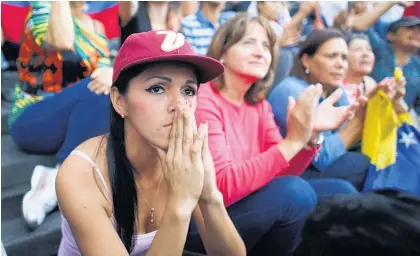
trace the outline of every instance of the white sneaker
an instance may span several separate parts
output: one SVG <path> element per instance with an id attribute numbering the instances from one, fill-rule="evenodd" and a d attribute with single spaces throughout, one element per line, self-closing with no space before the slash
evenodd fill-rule
<path id="1" fill-rule="evenodd" d="M 58 165 L 53 168 L 46 167 L 41 165 L 37 165 L 34 170 L 31 180 L 31 190 L 25 194 L 22 203 L 22 208 L 23 216 L 27 224 L 30 229 L 34 229 L 40 226 L 43 222 L 47 214 L 49 213 L 57 207 L 57 198 L 55 188 L 55 181 L 59 167 Z"/>

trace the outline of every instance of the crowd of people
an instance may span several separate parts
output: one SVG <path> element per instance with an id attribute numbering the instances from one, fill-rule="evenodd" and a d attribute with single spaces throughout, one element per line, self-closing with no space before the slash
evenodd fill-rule
<path id="1" fill-rule="evenodd" d="M 362 193 L 371 161 L 361 150 L 367 105 L 380 89 L 391 99 L 395 113 L 409 113 L 415 122 L 420 114 L 420 17 L 403 16 L 404 8 L 419 7 L 413 2 L 346 2 L 341 3 L 325 2 L 147 2 L 127 1 L 119 3 L 120 46 L 114 60 L 108 44 L 104 25 L 84 13 L 82 1 L 33 2 L 28 14 L 17 60 L 19 80 L 11 93 L 12 106 L 8 121 L 11 137 L 22 151 L 40 154 L 57 154 L 57 166 L 36 166 L 31 181 L 31 190 L 25 194 L 22 204 L 23 217 L 31 230 L 39 227 L 47 215 L 59 206 L 62 216 L 62 238 L 58 255 L 168 255 L 355 255 L 372 255 L 375 249 L 383 255 L 420 255 L 420 199 L 409 193 L 388 189 Z M 396 67 L 402 74 L 395 75 Z"/>

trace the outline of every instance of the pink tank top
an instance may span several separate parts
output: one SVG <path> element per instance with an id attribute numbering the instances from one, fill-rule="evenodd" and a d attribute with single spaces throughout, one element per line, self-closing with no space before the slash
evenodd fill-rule
<path id="1" fill-rule="evenodd" d="M 70 228 L 69 224 L 66 219 L 62 215 L 62 222 L 61 227 L 62 233 L 62 237 L 59 248 L 58 256 L 80 256 L 82 255 L 78 247 Z M 150 247 L 153 240 L 156 234 L 157 230 L 152 232 L 144 234 L 138 235 L 133 235 L 134 246 L 133 250 L 129 256 L 144 256 L 147 252 Z M 108 197 L 110 192 L 107 187 L 105 180 L 99 168 L 86 153 L 79 151 L 74 150 L 71 154 L 77 155 L 83 158 L 90 163 L 100 178 L 103 184 Z M 114 218 L 112 214 L 110 220 L 114 227 L 116 227 L 116 223 Z"/>

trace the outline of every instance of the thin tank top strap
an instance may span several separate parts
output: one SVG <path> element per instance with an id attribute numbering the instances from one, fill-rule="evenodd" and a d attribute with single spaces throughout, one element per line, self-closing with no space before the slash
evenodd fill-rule
<path id="1" fill-rule="evenodd" d="M 96 163 L 84 152 L 76 150 L 74 150 L 70 153 L 76 155 L 84 159 L 91 164 L 94 169 L 100 178 L 106 191 L 108 197 L 109 191 L 103 175 Z"/>

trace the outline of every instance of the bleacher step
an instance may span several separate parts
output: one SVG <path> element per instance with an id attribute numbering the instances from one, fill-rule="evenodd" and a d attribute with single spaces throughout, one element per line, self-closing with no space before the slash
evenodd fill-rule
<path id="1" fill-rule="evenodd" d="M 2 202 L 1 220 L 3 222 L 8 221 L 22 216 L 21 205 L 24 194 L 30 190 L 30 183 L 29 182 L 22 184 L 3 189 L 1 191 L 1 204 Z"/>
<path id="2" fill-rule="evenodd" d="M 2 241 L 5 247 L 8 256 L 47 256 L 54 255 L 57 253 L 61 237 L 61 212 L 56 211 L 49 215 L 48 215 L 43 224 L 37 229 L 33 231 L 28 230 L 23 218 L 19 218 L 4 222 L 3 221 L 1 227 L 2 235 Z"/>
<path id="3" fill-rule="evenodd" d="M 1 154 L 2 162 L 1 160 L 2 189 L 5 188 L 22 184 L 28 184 L 31 178 L 33 170 L 36 165 L 43 165 L 52 167 L 56 165 L 56 159 L 55 155 L 39 155 L 27 154 L 19 150 L 13 141 L 10 135 L 2 135 L 1 140 L 1 148 L 2 146 Z"/>
<path id="4" fill-rule="evenodd" d="M 9 133 L 8 122 L 7 123 L 8 118 L 9 108 L 9 104 L 5 103 L 2 100 L 1 109 L 1 134 L 7 134 Z"/>
<path id="5" fill-rule="evenodd" d="M 3 91 L 6 89 L 10 89 L 14 87 L 16 83 L 18 83 L 19 80 L 17 71 L 2 71 L 1 73 L 1 77 L 2 91 Z"/>

